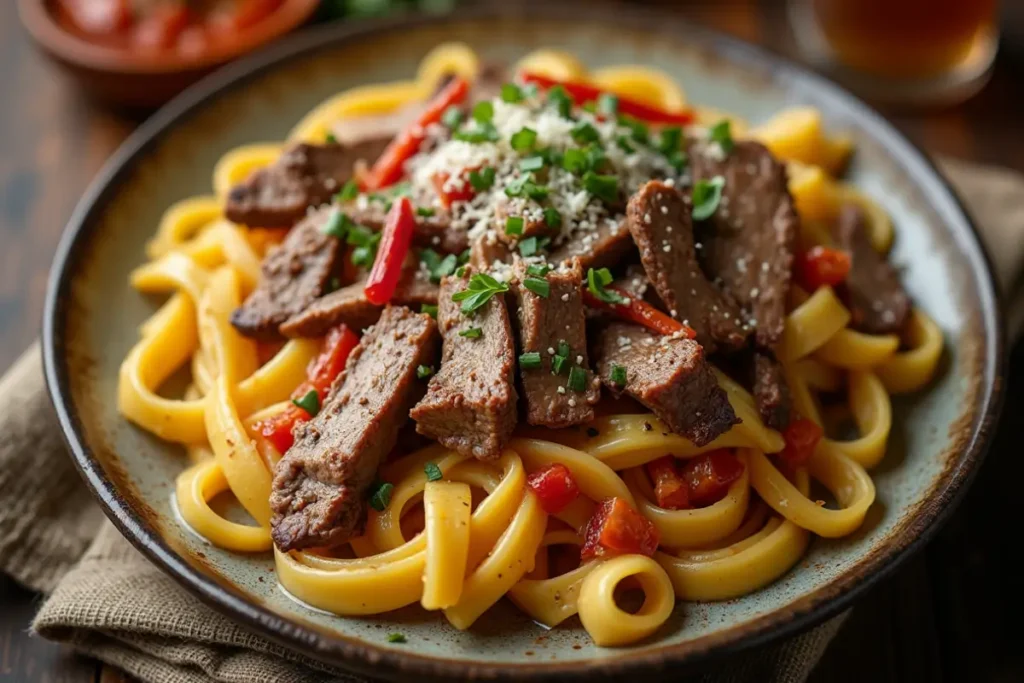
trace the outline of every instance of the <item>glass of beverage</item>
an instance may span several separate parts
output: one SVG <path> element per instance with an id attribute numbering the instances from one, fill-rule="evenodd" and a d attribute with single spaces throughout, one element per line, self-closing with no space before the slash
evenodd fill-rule
<path id="1" fill-rule="evenodd" d="M 799 47 L 806 58 L 869 99 L 896 104 L 952 104 L 968 98 L 983 86 L 991 73 L 998 44 L 997 0 L 789 0 L 790 21 Z"/>

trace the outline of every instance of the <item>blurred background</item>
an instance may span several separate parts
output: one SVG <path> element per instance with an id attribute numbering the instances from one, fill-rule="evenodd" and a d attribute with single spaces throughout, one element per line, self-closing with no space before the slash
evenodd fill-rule
<path id="1" fill-rule="evenodd" d="M 37 335 L 50 262 L 60 234 L 82 192 L 111 153 L 154 108 L 206 73 L 311 24 L 360 21 L 410 11 L 441 14 L 485 4 L 522 11 L 518 3 L 463 0 L 0 0 L 0 258 L 0 367 L 7 367 Z M 638 7 L 672 13 L 783 54 L 840 81 L 871 102 L 927 153 L 1024 170 L 1024 0 L 649 0 L 645 2 L 575 2 L 578 10 L 607 5 L 624 12 Z M 925 552 L 875 589 L 856 611 L 814 675 L 812 681 L 1024 681 L 1024 655 L 1012 640 L 1020 596 L 1006 532 L 1021 473 L 1012 420 L 1005 420 L 988 461 L 962 509 Z M 0 575 L 0 681 L 117 681 L 121 676 L 24 633 L 39 599 Z M 1024 405 L 1024 350 L 1012 348 L 1006 416 L 1019 416 Z"/>

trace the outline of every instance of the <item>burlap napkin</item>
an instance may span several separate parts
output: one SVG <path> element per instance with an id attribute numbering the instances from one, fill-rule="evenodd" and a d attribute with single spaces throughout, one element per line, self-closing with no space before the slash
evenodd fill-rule
<path id="1" fill-rule="evenodd" d="M 0 381 L 0 476 L 0 568 L 25 585 L 50 594 L 32 625 L 40 636 L 59 641 L 123 669 L 142 680 L 157 683 L 256 682 L 354 680 L 343 671 L 322 666 L 251 633 L 200 603 L 134 550 L 100 514 L 67 457 L 44 390 L 38 345 L 31 347 Z M 1017 291 L 1024 261 L 1024 177 L 1008 171 L 958 162 L 943 162 L 944 169 L 954 181 L 982 229 L 1005 293 Z M 803 683 L 846 617 L 841 615 L 787 642 L 734 658 L 701 680 L 713 682 Z M 1015 306 L 1012 317 L 1018 327 L 1024 306 Z"/>

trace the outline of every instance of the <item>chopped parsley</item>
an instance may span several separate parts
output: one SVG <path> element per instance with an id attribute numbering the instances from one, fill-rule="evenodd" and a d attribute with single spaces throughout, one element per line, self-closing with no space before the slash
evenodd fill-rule
<path id="1" fill-rule="evenodd" d="M 521 102 L 524 98 L 523 90 L 517 85 L 513 83 L 506 83 L 502 85 L 500 95 L 503 102 L 510 103 L 516 103 Z"/>
<path id="2" fill-rule="evenodd" d="M 600 114 L 611 117 L 615 117 L 618 112 L 619 102 L 619 98 L 615 95 L 611 93 L 602 93 L 597 101 L 597 110 Z"/>
<path id="3" fill-rule="evenodd" d="M 734 148 L 734 141 L 731 134 L 731 122 L 727 119 L 723 119 L 712 126 L 709 130 L 709 138 L 714 142 L 718 143 L 722 150 L 727 154 Z"/>
<path id="4" fill-rule="evenodd" d="M 494 114 L 494 106 L 492 102 L 488 100 L 482 100 L 473 107 L 472 116 L 474 120 L 481 124 L 489 124 L 492 122 Z"/>
<path id="5" fill-rule="evenodd" d="M 550 295 L 550 284 L 546 279 L 538 277 L 528 276 L 523 281 L 523 285 L 526 289 L 543 298 L 548 298 Z"/>
<path id="6" fill-rule="evenodd" d="M 370 506 L 375 510 L 382 513 L 387 507 L 390 502 L 392 492 L 394 488 L 393 483 L 377 481 L 371 488 L 371 494 L 369 500 Z"/>
<path id="7" fill-rule="evenodd" d="M 573 366 L 570 371 L 567 383 L 567 387 L 573 391 L 580 393 L 584 392 L 586 389 L 586 384 L 587 374 L 585 370 L 578 366 Z"/>
<path id="8" fill-rule="evenodd" d="M 517 216 L 509 216 L 506 220 L 505 229 L 504 231 L 506 235 L 510 235 L 519 236 L 523 234 L 524 228 L 524 218 Z"/>
<path id="9" fill-rule="evenodd" d="M 462 123 L 463 114 L 459 107 L 455 105 L 451 105 L 442 113 L 441 121 L 448 129 L 455 129 Z"/>
<path id="10" fill-rule="evenodd" d="M 315 417 L 318 413 L 320 409 L 320 401 L 318 392 L 312 389 L 299 399 L 292 399 L 293 404 L 307 412 L 311 417 Z"/>
<path id="11" fill-rule="evenodd" d="M 557 375 L 560 374 L 564 374 L 564 370 L 568 369 L 570 365 L 568 356 L 557 355 L 552 358 L 552 373 Z"/>
<path id="12" fill-rule="evenodd" d="M 570 118 L 573 102 L 562 85 L 556 85 L 548 90 L 547 99 L 547 104 L 553 106 L 563 118 Z"/>
<path id="13" fill-rule="evenodd" d="M 352 252 L 351 260 L 354 265 L 362 267 L 372 266 L 376 257 L 377 248 L 381 238 L 381 234 L 370 230 L 362 226 L 352 224 L 347 231 L 346 244 L 357 247 Z"/>
<path id="14" fill-rule="evenodd" d="M 402 644 L 407 642 L 406 636 L 404 634 L 397 632 L 393 632 L 388 635 L 388 642 Z"/>
<path id="15" fill-rule="evenodd" d="M 537 155 L 524 158 L 519 162 L 520 169 L 525 172 L 536 171 L 541 170 L 546 164 L 546 160 L 544 156 L 540 155 Z"/>
<path id="16" fill-rule="evenodd" d="M 478 192 L 486 190 L 493 186 L 495 179 L 496 172 L 494 168 L 490 167 L 484 167 L 478 170 L 472 170 L 469 174 L 469 181 L 472 188 Z"/>
<path id="17" fill-rule="evenodd" d="M 437 318 L 438 312 L 438 306 L 434 304 L 421 304 L 420 312 L 428 315 L 435 319 Z"/>
<path id="18" fill-rule="evenodd" d="M 429 481 L 438 481 L 443 478 L 443 474 L 439 466 L 433 462 L 427 462 L 424 466 L 424 471 L 428 482 Z"/>
<path id="19" fill-rule="evenodd" d="M 527 257 L 534 256 L 538 251 L 546 248 L 550 242 L 550 238 L 544 237 L 539 238 L 535 236 L 531 236 L 520 241 L 518 246 L 520 253 L 523 257 Z"/>
<path id="20" fill-rule="evenodd" d="M 544 222 L 549 229 L 557 229 L 561 227 L 562 223 L 562 217 L 559 211 L 552 207 L 544 207 L 543 212 Z"/>
<path id="21" fill-rule="evenodd" d="M 536 369 L 542 366 L 541 356 L 539 352 L 528 352 L 520 355 L 519 360 L 520 367 L 523 369 Z"/>
<path id="22" fill-rule="evenodd" d="M 588 122 L 582 122 L 573 127 L 571 134 L 572 138 L 579 144 L 587 144 L 601 141 L 599 131 L 593 125 Z"/>
<path id="23" fill-rule="evenodd" d="M 472 313 L 483 306 L 496 294 L 508 291 L 508 284 L 500 281 L 485 273 L 477 273 L 470 278 L 467 288 L 452 295 L 452 301 L 462 302 L 461 311 L 466 314 Z"/>
<path id="24" fill-rule="evenodd" d="M 709 180 L 699 180 L 694 184 L 692 194 L 692 218 L 700 221 L 706 220 L 714 214 L 720 203 L 725 180 L 722 176 L 716 176 Z"/>
<path id="25" fill-rule="evenodd" d="M 335 196 L 335 199 L 339 201 L 350 201 L 356 199 L 359 194 L 359 187 L 355 180 L 350 179 Z"/>
<path id="26" fill-rule="evenodd" d="M 417 378 L 424 379 L 429 377 L 434 374 L 434 370 L 433 366 L 419 365 L 416 370 Z"/>
<path id="27" fill-rule="evenodd" d="M 601 175 L 597 174 L 592 171 L 587 171 L 584 175 L 582 180 L 584 189 L 592 195 L 605 202 L 611 204 L 619 201 L 619 187 L 618 178 L 613 175 Z"/>
<path id="28" fill-rule="evenodd" d="M 420 260 L 426 267 L 428 271 L 430 281 L 436 284 L 440 282 L 443 277 L 450 275 L 454 272 L 458 265 L 457 258 L 454 254 L 449 254 L 443 257 L 432 249 L 427 248 L 420 251 Z"/>
<path id="29" fill-rule="evenodd" d="M 527 271 L 528 275 L 540 277 L 546 276 L 553 268 L 553 267 L 547 264 L 536 264 L 528 266 Z"/>
<path id="30" fill-rule="evenodd" d="M 331 144 L 336 144 L 337 142 L 336 136 L 333 133 L 329 132 L 326 135 L 325 139 L 326 143 Z"/>
<path id="31" fill-rule="evenodd" d="M 621 294 L 614 290 L 605 289 L 613 280 L 610 271 L 606 268 L 597 269 L 589 268 L 587 275 L 587 286 L 589 291 L 598 299 L 606 303 L 621 304 L 625 304 L 627 300 Z"/>
<path id="32" fill-rule="evenodd" d="M 613 364 L 611 370 L 611 382 L 616 385 L 623 386 L 627 383 L 627 372 L 625 367 L 617 364 Z"/>
<path id="33" fill-rule="evenodd" d="M 430 217 L 434 216 L 436 212 L 433 208 L 419 207 L 416 210 L 416 215 L 424 217 Z"/>
<path id="34" fill-rule="evenodd" d="M 523 153 L 532 150 L 536 142 L 537 134 L 533 129 L 526 127 L 513 134 L 510 139 L 510 145 L 516 152 Z"/>
<path id="35" fill-rule="evenodd" d="M 336 210 L 331 212 L 322 228 L 322 232 L 338 239 L 344 239 L 351 225 L 354 225 L 343 212 Z"/>
<path id="36" fill-rule="evenodd" d="M 482 329 L 479 327 L 472 327 L 467 329 L 466 329 L 459 332 L 459 336 L 471 339 L 476 339 L 482 337 Z"/>

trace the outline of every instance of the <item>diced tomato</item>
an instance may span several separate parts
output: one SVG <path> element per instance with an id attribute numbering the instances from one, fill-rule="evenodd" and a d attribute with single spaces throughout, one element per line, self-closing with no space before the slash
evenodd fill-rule
<path id="1" fill-rule="evenodd" d="M 59 0 L 57 6 L 63 16 L 76 28 L 86 33 L 96 35 L 113 35 L 126 30 L 132 24 L 132 12 L 130 0 Z"/>
<path id="2" fill-rule="evenodd" d="M 682 476 L 687 483 L 690 501 L 694 507 L 705 507 L 721 500 L 726 494 L 731 484 L 743 474 L 744 466 L 731 450 L 719 449 L 688 459 L 682 470 Z"/>
<path id="3" fill-rule="evenodd" d="M 561 511 L 579 496 L 579 489 L 571 472 L 567 467 L 559 463 L 554 463 L 529 475 L 527 482 L 528 486 L 538 498 L 542 508 L 549 514 L 555 514 Z"/>
<path id="4" fill-rule="evenodd" d="M 652 523 L 641 515 L 624 500 L 616 497 L 606 499 L 600 503 L 586 526 L 584 533 L 584 543 L 580 557 L 584 561 L 597 557 L 606 557 L 624 554 L 640 554 L 652 556 L 659 545 L 659 533 Z"/>
<path id="5" fill-rule="evenodd" d="M 411 202 L 408 197 L 403 196 L 395 200 L 387 215 L 375 261 L 365 285 L 364 292 L 370 303 L 377 305 L 383 305 L 389 302 L 399 282 L 405 260 L 411 245 L 415 224 L 415 219 Z"/>
<path id="6" fill-rule="evenodd" d="M 189 9 L 185 3 L 169 3 L 158 5 L 144 15 L 136 22 L 132 34 L 132 41 L 135 46 L 150 49 L 163 49 L 173 46 L 182 32 L 188 25 L 190 16 Z"/>
<path id="7" fill-rule="evenodd" d="M 404 162 L 416 153 L 425 136 L 426 127 L 441 120 L 442 115 L 447 108 L 464 100 L 469 90 L 469 83 L 465 78 L 455 77 L 431 100 L 419 118 L 393 140 L 372 167 L 361 179 L 364 190 L 375 191 L 394 183 L 402 177 Z"/>
<path id="8" fill-rule="evenodd" d="M 343 324 L 330 331 L 326 337 L 320 355 L 312 361 L 307 369 L 307 380 L 298 386 L 292 393 L 292 399 L 302 398 L 311 390 L 316 390 L 322 403 L 326 397 L 336 377 L 343 371 L 349 355 L 359 342 L 358 336 Z M 311 416 L 303 409 L 291 403 L 283 411 L 255 425 L 254 430 L 272 444 L 281 455 L 290 448 L 293 442 L 292 429 L 298 423 L 309 420 Z"/>
<path id="9" fill-rule="evenodd" d="M 466 168 L 460 173 L 461 187 L 445 187 L 451 176 L 445 172 L 438 172 L 432 177 L 432 181 L 441 202 L 445 209 L 449 208 L 453 202 L 460 201 L 469 201 L 476 195 L 476 191 L 469 182 L 469 173 L 475 169 Z"/>
<path id="10" fill-rule="evenodd" d="M 788 465 L 792 467 L 797 467 L 806 463 L 813 454 L 823 435 L 823 431 L 821 427 L 808 418 L 793 419 L 782 432 L 786 447 L 779 454 L 779 458 Z"/>
<path id="11" fill-rule="evenodd" d="M 835 286 L 843 282 L 847 277 L 851 268 L 851 258 L 848 252 L 817 245 L 797 256 L 794 270 L 797 282 L 808 291 L 813 291 L 822 286 Z"/>
<path id="12" fill-rule="evenodd" d="M 687 125 L 696 120 L 692 111 L 669 112 L 617 94 L 618 104 L 618 113 L 648 123 L 670 125 Z M 548 89 L 557 85 L 562 86 L 577 106 L 597 101 L 606 90 L 584 83 L 557 80 L 536 73 L 524 72 L 518 76 L 524 83 L 532 83 L 542 88 Z"/>
<path id="13" fill-rule="evenodd" d="M 682 476 L 675 457 L 668 455 L 647 463 L 646 468 L 655 488 L 655 496 L 657 504 L 661 508 L 675 510 L 690 508 L 689 492 L 686 480 Z"/>
<path id="14" fill-rule="evenodd" d="M 680 333 L 691 339 L 696 336 L 695 330 L 663 313 L 647 302 L 624 291 L 614 287 L 608 286 L 605 290 L 616 292 L 629 300 L 628 304 L 607 303 L 599 299 L 585 287 L 583 291 L 584 302 L 592 308 L 600 309 L 610 312 L 623 319 L 638 323 L 664 335 L 670 335 Z"/>

